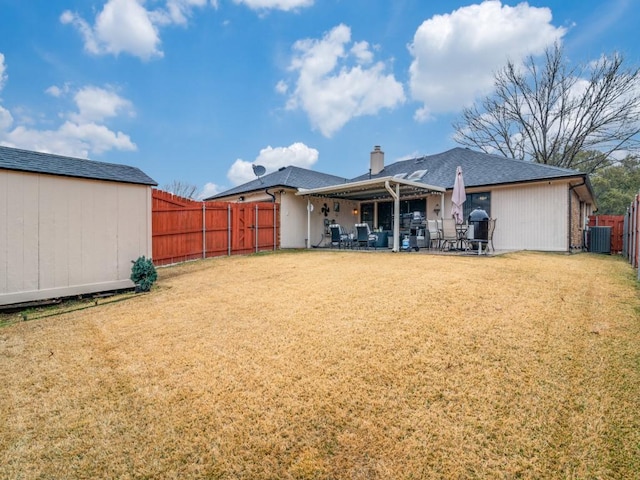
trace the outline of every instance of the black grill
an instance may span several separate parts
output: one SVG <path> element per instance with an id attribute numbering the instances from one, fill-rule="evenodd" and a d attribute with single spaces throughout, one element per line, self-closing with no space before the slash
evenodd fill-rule
<path id="1" fill-rule="evenodd" d="M 489 217 L 486 211 L 478 207 L 469 214 L 468 221 L 469 225 L 474 225 L 473 236 L 475 240 L 488 240 L 488 229 Z"/>

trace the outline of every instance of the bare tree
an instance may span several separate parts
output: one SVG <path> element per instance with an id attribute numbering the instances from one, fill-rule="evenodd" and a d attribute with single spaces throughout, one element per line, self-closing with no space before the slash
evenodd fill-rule
<path id="1" fill-rule="evenodd" d="M 174 180 L 168 184 L 162 185 L 162 190 L 172 193 L 175 195 L 185 198 L 194 199 L 198 191 L 198 187 L 193 184 L 179 180 Z"/>
<path id="2" fill-rule="evenodd" d="M 618 54 L 600 59 L 588 65 L 569 68 L 563 56 L 562 48 L 557 44 L 545 51 L 544 65 L 538 65 L 533 56 L 527 57 L 523 67 L 511 61 L 495 75 L 495 92 L 478 103 L 463 110 L 461 118 L 453 124 L 456 142 L 489 153 L 499 153 L 505 156 L 573 169 L 585 170 L 590 173 L 608 164 L 612 153 L 618 151 L 635 152 L 640 145 L 638 135 L 640 131 L 640 69 L 623 69 L 623 57 Z M 603 156 L 581 156 L 577 154 L 588 151 L 599 151 Z"/>

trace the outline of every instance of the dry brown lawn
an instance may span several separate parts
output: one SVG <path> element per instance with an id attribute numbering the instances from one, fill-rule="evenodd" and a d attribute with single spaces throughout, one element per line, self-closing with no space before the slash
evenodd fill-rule
<path id="1" fill-rule="evenodd" d="M 0 478 L 126 478 L 319 479 L 556 479 L 628 479 L 640 477 L 640 293 L 631 268 L 621 258 L 588 254 L 575 255 L 520 253 L 488 258 L 357 252 L 316 251 L 280 253 L 208 260 L 159 270 L 160 280 L 151 293 L 64 314 L 6 324 L 0 330 Z"/>

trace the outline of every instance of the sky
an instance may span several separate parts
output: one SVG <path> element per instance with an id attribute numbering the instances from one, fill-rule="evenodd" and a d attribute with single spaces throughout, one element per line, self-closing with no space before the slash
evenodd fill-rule
<path id="1" fill-rule="evenodd" d="M 2 145 L 138 167 L 162 186 L 178 181 L 196 186 L 202 198 L 254 179 L 252 165 L 263 165 L 268 173 L 290 164 L 351 179 L 368 171 L 370 151 L 378 144 L 385 153 L 385 163 L 455 148 L 453 124 L 463 109 L 492 91 L 493 75 L 509 59 L 518 63 L 559 41 L 569 62 L 583 64 L 620 52 L 629 68 L 640 65 L 640 0 L 447 1 L 411 0 L 0 0 L 0 141 Z"/>

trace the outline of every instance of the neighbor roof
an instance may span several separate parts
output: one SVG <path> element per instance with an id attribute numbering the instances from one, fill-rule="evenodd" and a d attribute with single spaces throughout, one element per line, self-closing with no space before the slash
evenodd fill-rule
<path id="1" fill-rule="evenodd" d="M 108 163 L 38 152 L 0 146 L 0 169 L 73 177 L 156 186 L 158 184 L 138 168 L 124 165 Z"/>
<path id="2" fill-rule="evenodd" d="M 256 191 L 263 191 L 268 188 L 280 187 L 298 189 L 310 189 L 334 185 L 349 182 L 346 178 L 336 176 L 322 173 L 294 166 L 288 166 L 251 181 L 205 199 L 210 200 L 223 197 Z"/>
<path id="3" fill-rule="evenodd" d="M 519 183 L 569 177 L 581 177 L 586 175 L 578 171 L 482 153 L 464 148 L 457 147 L 442 153 L 400 161 L 385 166 L 379 174 L 375 175 L 364 174 L 351 180 L 357 181 L 369 178 L 384 177 L 407 174 L 407 178 L 411 173 L 426 171 L 417 181 L 449 189 L 453 188 L 457 165 L 462 168 L 465 186 L 470 187 Z"/>

